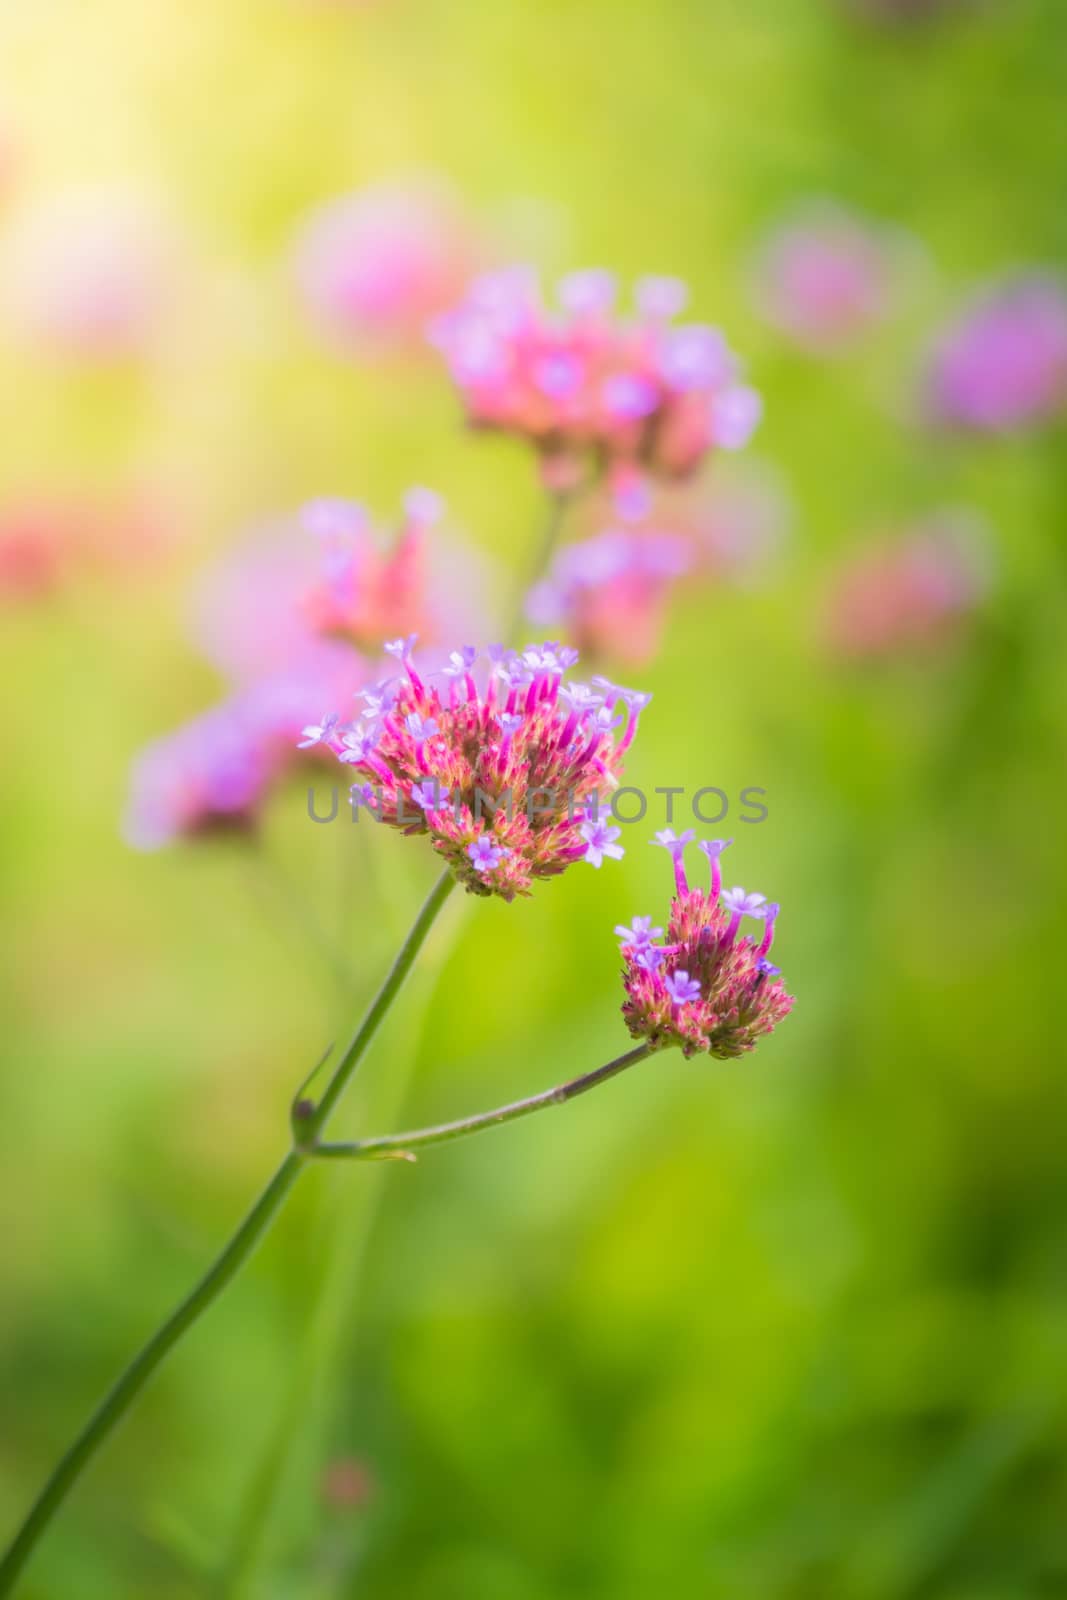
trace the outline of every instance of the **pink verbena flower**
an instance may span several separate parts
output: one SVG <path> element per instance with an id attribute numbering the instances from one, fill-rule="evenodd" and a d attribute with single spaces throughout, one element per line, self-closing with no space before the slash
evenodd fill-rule
<path id="1" fill-rule="evenodd" d="M 7 244 L 2 286 L 4 307 L 17 333 L 69 359 L 94 361 L 124 359 L 143 354 L 161 330 L 171 287 L 173 250 L 152 204 L 139 195 L 117 189 L 93 188 L 60 193 L 43 200 L 16 218 Z"/>
<path id="2" fill-rule="evenodd" d="M 559 312 L 545 309 L 533 270 L 515 267 L 477 279 L 463 304 L 431 325 L 431 338 L 444 356 L 471 421 L 476 426 L 519 434 L 538 448 L 547 480 L 556 489 L 573 482 L 587 464 L 621 474 L 631 495 L 634 475 L 687 476 L 714 449 L 735 450 L 746 444 L 758 422 L 761 408 L 757 393 L 740 382 L 738 365 L 719 330 L 700 324 L 674 325 L 687 294 L 676 278 L 645 278 L 635 286 L 636 313 L 626 320 L 613 313 L 615 285 L 612 275 L 599 270 L 574 273 L 559 283 Z"/>
<path id="3" fill-rule="evenodd" d="M 1061 282 L 1052 277 L 1035 273 L 1010 280 L 980 296 L 939 338 L 929 359 L 926 387 L 929 405 L 936 419 L 950 426 L 990 433 L 1007 433 L 1031 426 L 1061 412 L 1067 404 L 1067 295 Z"/>
<path id="4" fill-rule="evenodd" d="M 471 646 L 455 652 L 435 684 L 420 674 L 412 659 L 413 638 L 396 640 L 386 647 L 404 671 L 363 695 L 363 716 L 341 735 L 340 757 L 354 774 L 353 803 L 404 833 L 426 835 L 469 892 L 511 899 L 529 892 L 533 880 L 557 874 L 583 858 L 593 865 L 622 854 L 618 832 L 599 811 L 617 786 L 623 758 L 649 696 L 608 684 L 599 689 L 563 681 L 578 652 L 553 643 L 530 646 L 520 653 L 492 646 L 483 689 L 474 678 L 478 654 Z"/>
<path id="5" fill-rule="evenodd" d="M 251 831 L 272 775 L 273 763 L 238 708 L 226 702 L 188 722 L 173 733 L 153 742 L 136 758 L 131 775 L 131 789 L 124 827 L 126 841 L 139 849 L 153 850 L 184 836 Z"/>
<path id="6" fill-rule="evenodd" d="M 252 540 L 223 559 L 200 586 L 194 624 L 199 644 L 220 669 L 241 682 L 279 669 L 323 636 L 348 641 L 363 650 L 376 652 L 387 638 L 416 631 L 433 643 L 475 625 L 488 607 L 489 575 L 485 558 L 437 525 L 442 504 L 430 490 L 414 489 L 406 495 L 400 524 L 394 532 L 377 528 L 363 505 L 339 499 L 320 500 L 304 508 L 300 532 L 287 525 Z"/>
<path id="7" fill-rule="evenodd" d="M 442 503 L 432 491 L 417 488 L 406 495 L 401 524 L 394 538 L 384 541 L 376 535 L 363 508 L 348 501 L 320 500 L 304 508 L 303 526 L 321 541 L 321 560 L 317 579 L 304 596 L 303 606 L 314 633 L 344 638 L 364 648 L 378 648 L 387 639 L 425 626 L 427 535 L 442 513 Z"/>
<path id="8" fill-rule="evenodd" d="M 654 944 L 649 919 L 637 918 L 633 927 L 615 929 L 621 940 L 626 997 L 622 1010 L 631 1034 L 659 1048 L 678 1045 L 687 1057 L 702 1051 L 723 1059 L 736 1057 L 754 1048 L 759 1037 L 773 1030 L 795 1003 L 780 981 L 779 970 L 768 959 L 779 907 L 740 889 L 721 892 L 720 853 L 730 841 L 702 841 L 699 848 L 708 856 L 711 868 L 710 892 L 689 887 L 682 860 L 691 832 L 677 839 L 667 830 L 655 841 L 666 845 L 673 858 L 676 887 L 664 945 Z M 745 916 L 765 923 L 761 938 L 738 934 Z"/>
<path id="9" fill-rule="evenodd" d="M 874 657 L 938 646 L 952 637 L 985 596 L 991 580 L 991 554 L 989 534 L 979 519 L 957 511 L 934 515 L 893 540 L 882 539 L 847 562 L 838 573 L 829 600 L 826 631 L 831 650 L 845 657 Z"/>
<path id="10" fill-rule="evenodd" d="M 833 351 L 851 343 L 887 318 L 892 309 L 906 254 L 916 252 L 913 242 L 906 246 L 902 232 L 866 220 L 835 204 L 810 204 L 777 229 L 766 246 L 758 271 L 757 293 L 768 319 L 797 343 L 815 351 Z"/>
<path id="11" fill-rule="evenodd" d="M 0 507 L 0 604 L 38 600 L 60 588 L 67 573 L 68 551 L 50 505 L 32 502 Z"/>
<path id="12" fill-rule="evenodd" d="M 38 599 L 72 581 L 95 575 L 105 576 L 112 585 L 135 576 L 166 552 L 170 540 L 164 508 L 145 497 L 123 497 L 105 500 L 89 496 L 59 497 L 35 492 L 23 498 L 0 504 L 0 601 Z"/>
<path id="13" fill-rule="evenodd" d="M 481 250 L 454 194 L 443 181 L 424 178 L 382 183 L 332 201 L 314 213 L 305 226 L 297 245 L 297 277 L 305 302 L 325 332 L 346 345 L 417 345 L 426 321 L 453 301 L 476 264 Z"/>
<path id="14" fill-rule="evenodd" d="M 583 654 L 620 660 L 632 665 L 647 662 L 657 651 L 669 595 L 678 579 L 692 567 L 691 545 L 680 535 L 642 529 L 612 529 L 559 551 L 548 576 L 532 589 L 525 604 L 528 617 L 539 626 L 563 623 Z"/>
<path id="15" fill-rule="evenodd" d="M 689 570 L 716 580 L 747 586 L 760 578 L 786 538 L 792 518 L 790 499 L 782 475 L 766 462 L 749 457 L 720 462 L 686 482 L 659 485 L 640 510 L 627 520 L 635 530 L 684 541 L 690 554 Z"/>
<path id="16" fill-rule="evenodd" d="M 308 705 L 328 706 L 352 695 L 367 676 L 366 664 L 353 652 L 340 646 L 321 644 L 289 667 L 246 687 L 144 749 L 134 762 L 124 832 L 128 842 L 140 849 L 156 849 L 181 837 L 252 831 L 273 788 L 297 764 L 297 740 L 303 739 Z M 324 743 L 329 754 L 335 749 L 328 739 L 304 742 L 308 755 L 317 755 L 314 744 Z"/>
<path id="17" fill-rule="evenodd" d="M 790 531 L 792 508 L 785 482 L 769 464 L 752 460 L 731 464 L 732 470 L 712 473 L 685 491 L 685 502 L 675 525 L 691 533 L 701 565 L 711 579 L 744 588 L 755 586 L 768 575 Z"/>

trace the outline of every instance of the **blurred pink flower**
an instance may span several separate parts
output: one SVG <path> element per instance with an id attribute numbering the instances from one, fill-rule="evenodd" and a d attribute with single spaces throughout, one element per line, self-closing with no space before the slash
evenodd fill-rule
<path id="1" fill-rule="evenodd" d="M 946 329 L 935 344 L 929 360 L 926 385 L 929 405 L 935 416 L 946 425 L 992 433 L 1006 433 L 1034 425 L 1062 411 L 1067 403 L 1067 295 L 1061 282 L 1050 275 L 1032 273 L 1016 277 L 985 292 Z"/>
<path id="2" fill-rule="evenodd" d="M 201 585 L 195 609 L 195 635 L 208 656 L 222 671 L 240 683 L 275 668 L 316 638 L 335 637 L 374 652 L 389 638 L 417 631 L 431 646 L 458 635 L 478 633 L 491 610 L 489 565 L 484 558 L 436 525 L 442 506 L 428 490 L 412 490 L 406 497 L 399 529 L 389 535 L 376 528 L 364 506 L 343 500 L 320 500 L 304 508 L 301 530 L 289 525 L 253 540 L 223 559 Z"/>
<path id="3" fill-rule="evenodd" d="M 165 496 L 151 486 L 110 501 L 71 504 L 67 509 L 67 524 L 70 530 L 70 548 L 86 570 L 105 574 L 110 578 L 125 578 L 145 571 L 165 560 L 174 548 L 176 541 L 175 515 Z"/>
<path id="4" fill-rule="evenodd" d="M 991 554 L 988 533 L 979 520 L 964 513 L 947 512 L 934 515 L 893 539 L 879 540 L 845 561 L 833 582 L 826 619 L 826 636 L 830 649 L 837 655 L 849 658 L 882 656 L 935 647 L 947 641 L 984 598 L 991 582 Z"/>
<path id="5" fill-rule="evenodd" d="M 60 587 L 65 577 L 65 549 L 54 519 L 47 507 L 28 504 L 0 508 L 0 603 L 14 604 L 38 599 Z"/>
<path id="6" fill-rule="evenodd" d="M 688 540 L 679 535 L 642 528 L 612 529 L 560 550 L 547 577 L 530 591 L 525 612 L 536 626 L 563 626 L 582 654 L 637 665 L 645 664 L 657 651 L 669 597 L 675 582 L 693 566 L 693 551 Z"/>
<path id="7" fill-rule="evenodd" d="M 767 462 L 754 460 L 736 460 L 720 466 L 679 490 L 665 494 L 655 503 L 653 514 L 661 523 L 687 535 L 693 542 L 696 572 L 705 572 L 712 580 L 749 588 L 766 576 L 789 531 L 792 515 L 789 497 L 781 478 Z"/>
<path id="8" fill-rule="evenodd" d="M 348 345 L 421 345 L 426 321 L 453 301 L 478 263 L 481 251 L 475 231 L 450 187 L 441 180 L 423 178 L 378 184 L 323 204 L 305 223 L 296 246 L 297 281 L 308 309 L 328 335 Z"/>
<path id="9" fill-rule="evenodd" d="M 443 354 L 473 426 L 513 433 L 530 440 L 540 454 L 546 482 L 559 492 L 578 480 L 589 466 L 608 471 L 629 503 L 639 498 L 646 477 L 677 478 L 690 474 L 711 451 L 743 448 L 758 423 L 762 407 L 756 392 L 740 382 L 738 365 L 719 330 L 702 324 L 674 324 L 688 297 L 684 284 L 672 277 L 645 278 L 635 285 L 635 315 L 625 320 L 614 314 L 615 279 L 604 270 L 574 272 L 558 284 L 559 311 L 545 309 L 533 269 L 514 267 L 478 278 L 462 304 L 433 323 L 430 336 Z"/>
<path id="10" fill-rule="evenodd" d="M 562 626 L 584 655 L 642 666 L 657 653 L 669 603 L 681 579 L 729 584 L 749 587 L 763 576 L 789 525 L 789 504 L 778 478 L 766 464 L 732 459 L 688 483 L 660 485 L 640 501 L 639 515 L 626 522 L 613 522 L 609 494 L 593 496 L 583 517 L 584 526 L 601 530 L 559 550 L 546 577 L 532 588 L 526 602 L 526 616 L 539 627 Z"/>
<path id="11" fill-rule="evenodd" d="M 171 546 L 170 529 L 163 504 L 149 495 L 129 495 L 110 500 L 88 496 L 59 497 L 37 493 L 0 505 L 0 600 L 29 600 L 96 573 L 114 581 L 137 573 L 162 556 Z"/>
<path id="12" fill-rule="evenodd" d="M 831 203 L 808 204 L 778 228 L 766 245 L 757 273 L 757 295 L 769 320 L 799 344 L 816 351 L 831 351 L 851 343 L 887 318 L 892 310 L 906 251 L 916 252 L 901 231 L 873 223 Z"/>
<path id="13" fill-rule="evenodd" d="M 363 1459 L 353 1456 L 346 1456 L 330 1461 L 323 1470 L 321 1481 L 321 1497 L 327 1508 L 335 1512 L 353 1512 L 364 1509 L 376 1493 L 376 1480 L 370 1465 Z"/>
<path id="14" fill-rule="evenodd" d="M 283 669 L 239 690 L 224 701 L 147 746 L 134 761 L 124 834 L 129 844 L 146 850 L 158 848 L 184 836 L 252 830 L 271 788 L 296 765 L 319 757 L 319 751 L 301 752 L 296 745 L 310 705 L 326 707 L 347 702 L 367 680 L 369 670 L 361 657 L 343 645 L 319 644 Z"/>
<path id="15" fill-rule="evenodd" d="M 42 344 L 67 357 L 85 360 L 119 359 L 141 354 L 159 330 L 168 292 L 168 252 L 163 229 L 148 203 L 122 190 L 92 189 L 67 192 L 48 198 L 15 219 L 7 245 L 3 279 L 4 310 L 17 335 Z"/>

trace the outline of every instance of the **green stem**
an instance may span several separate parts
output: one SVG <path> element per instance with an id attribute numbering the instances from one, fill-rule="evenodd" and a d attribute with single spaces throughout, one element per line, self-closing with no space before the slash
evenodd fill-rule
<path id="1" fill-rule="evenodd" d="M 52 1472 L 0 1563 L 0 1598 L 9 1594 L 37 1543 L 89 1462 L 122 1418 L 165 1357 L 236 1276 L 258 1245 L 305 1164 L 301 1153 L 294 1149 L 286 1156 L 249 1213 L 197 1285 L 140 1350 Z M 414 923 L 382 987 L 333 1072 L 321 1101 L 304 1120 L 293 1119 L 302 1137 L 323 1127 L 397 994 L 455 881 L 447 871 L 438 879 Z"/>
<path id="2" fill-rule="evenodd" d="M 278 1417 L 263 1458 L 249 1488 L 248 1497 L 218 1583 L 218 1594 L 226 1600 L 239 1600 L 253 1583 L 265 1528 L 270 1522 L 291 1448 L 295 1422 L 307 1407 L 306 1392 L 330 1364 L 329 1333 L 321 1339 L 307 1335 L 307 1356 L 295 1366 L 289 1393 Z M 545 573 L 561 533 L 566 514 L 585 486 L 560 494 L 550 494 L 547 509 L 535 533 L 527 577 L 518 596 L 512 624 L 506 636 L 509 643 L 518 644 L 526 592 Z M 365 1212 L 356 1244 L 345 1235 L 343 1262 L 323 1278 L 322 1286 L 312 1301 L 310 1316 L 314 1324 L 327 1297 L 348 1300 L 357 1292 L 365 1246 L 371 1232 L 382 1191 L 380 1187 L 361 1196 Z M 395 1071 L 392 1080 L 398 1107 L 402 1102 L 405 1085 L 398 1085 Z M 333 1255 L 339 1255 L 340 1229 L 337 1242 L 331 1247 Z M 377 858 L 372 850 L 367 857 L 372 867 Z M 340 1341 L 341 1334 L 337 1328 L 332 1335 L 335 1343 Z M 305 1123 L 300 1136 L 307 1136 Z"/>
<path id="3" fill-rule="evenodd" d="M 401 1159 L 414 1160 L 415 1149 L 453 1141 L 525 1117 L 554 1105 L 561 1105 L 591 1090 L 644 1059 L 652 1052 L 652 1045 L 645 1043 L 601 1066 L 563 1084 L 483 1113 L 418 1130 L 349 1143 L 313 1143 L 302 1152 L 311 1159 L 351 1159 L 360 1160 Z"/>
<path id="4" fill-rule="evenodd" d="M 37 1542 L 84 1469 L 166 1356 L 238 1273 L 258 1244 L 301 1170 L 301 1158 L 292 1151 L 285 1158 L 247 1216 L 202 1279 L 142 1348 L 54 1469 L 0 1565 L 0 1596 L 10 1593 L 19 1574 Z"/>

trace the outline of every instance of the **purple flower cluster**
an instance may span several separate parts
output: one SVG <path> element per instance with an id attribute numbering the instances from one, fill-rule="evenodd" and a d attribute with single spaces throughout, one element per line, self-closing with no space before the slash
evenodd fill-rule
<path id="1" fill-rule="evenodd" d="M 323 643 L 290 666 L 234 691 L 227 699 L 146 747 L 134 761 L 124 832 L 128 841 L 139 849 L 156 849 L 182 836 L 253 830 L 267 791 L 293 763 L 294 745 L 310 704 L 331 704 L 351 697 L 367 675 L 362 659 L 343 647 Z M 304 729 L 300 748 L 329 747 L 334 726 L 326 716 L 318 727 Z"/>
<path id="2" fill-rule="evenodd" d="M 951 324 L 936 343 L 929 361 L 926 390 L 933 415 L 946 425 L 983 433 L 1002 434 L 1025 429 L 1061 413 L 1067 405 L 1067 294 L 1062 283 L 1051 275 L 1029 274 L 1007 281 L 982 295 Z"/>
<path id="3" fill-rule="evenodd" d="M 621 318 L 615 311 L 616 283 L 613 274 L 599 269 L 573 273 L 559 283 L 557 309 L 544 305 L 535 272 L 519 267 L 478 278 L 460 307 L 437 319 L 430 329 L 474 426 L 517 434 L 531 441 L 541 454 L 547 481 L 556 488 L 573 484 L 589 462 L 619 478 L 631 496 L 641 477 L 687 477 L 712 450 L 737 450 L 746 444 L 760 419 L 761 407 L 758 395 L 740 380 L 739 365 L 718 329 L 702 324 L 675 324 L 688 299 L 685 285 L 671 277 L 644 278 L 635 286 L 633 315 Z"/>
<path id="4" fill-rule="evenodd" d="M 779 970 L 768 959 L 779 908 L 760 895 L 738 888 L 722 891 L 720 856 L 731 840 L 702 840 L 698 847 L 709 860 L 711 879 L 709 892 L 689 887 L 684 865 L 684 853 L 695 837 L 692 829 L 677 835 L 668 827 L 653 840 L 671 855 L 676 884 L 665 944 L 657 943 L 664 931 L 648 917 L 636 917 L 631 927 L 616 927 L 623 954 L 626 997 L 622 1010 L 632 1036 L 649 1040 L 656 1049 L 678 1045 L 686 1056 L 703 1051 L 721 1058 L 734 1058 L 752 1049 L 761 1035 L 768 1033 L 791 1011 L 793 1000 L 779 980 Z M 738 932 L 745 917 L 764 923 L 763 934 L 758 940 Z"/>
<path id="5" fill-rule="evenodd" d="M 599 868 L 605 860 L 622 858 L 621 831 L 602 815 L 650 696 L 597 677 L 590 685 L 565 679 L 579 652 L 556 642 L 529 645 L 520 652 L 493 645 L 484 664 L 472 645 L 451 652 L 444 667 L 432 672 L 414 663 L 414 635 L 386 644 L 400 671 L 361 695 L 363 713 L 349 724 L 332 715 L 303 729 L 302 745 L 326 745 L 356 776 L 351 799 L 403 833 L 425 835 L 470 892 L 510 899 L 529 892 L 534 880 L 556 875 L 578 860 Z"/>
<path id="6" fill-rule="evenodd" d="M 691 543 L 679 534 L 648 529 L 613 529 L 566 547 L 559 553 L 548 576 L 533 588 L 527 598 L 527 616 L 540 625 L 566 624 L 581 652 L 641 665 L 656 652 L 670 590 L 693 564 Z"/>

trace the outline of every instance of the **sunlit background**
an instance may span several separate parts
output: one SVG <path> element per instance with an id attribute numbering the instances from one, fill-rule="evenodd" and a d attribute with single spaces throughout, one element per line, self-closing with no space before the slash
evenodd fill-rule
<path id="1" fill-rule="evenodd" d="M 782 901 L 776 953 L 797 1008 L 773 1038 L 735 1064 L 665 1054 L 576 1104 L 399 1168 L 312 1171 L 245 1277 L 197 1328 L 84 1479 L 26 1574 L 26 1600 L 168 1600 L 212 1594 L 267 1600 L 649 1600 L 1027 1600 L 1067 1593 L 1067 1175 L 1060 1025 L 1066 876 L 1059 822 L 1064 730 L 1067 155 L 1062 106 L 1067 40 L 1060 0 L 586 0 L 582 2 L 43 0 L 0 9 L 0 654 L 5 686 L 0 1214 L 0 1540 L 107 1384 L 224 1240 L 284 1147 L 288 1096 L 371 995 L 435 872 L 426 843 L 306 816 L 308 775 L 326 799 L 334 771 L 287 761 L 257 805 L 255 831 L 149 838 L 128 808 L 137 753 L 256 678 L 228 647 L 273 634 L 251 579 L 212 612 L 226 553 L 299 537 L 298 508 L 320 495 L 354 498 L 386 529 L 413 485 L 439 492 L 437 634 L 448 645 L 498 635 L 532 570 L 546 496 L 525 443 L 471 432 L 426 326 L 488 268 L 528 260 L 550 280 L 583 267 L 682 277 L 692 317 L 722 327 L 765 404 L 752 444 L 714 459 L 653 523 L 687 549 L 685 576 L 640 578 L 625 624 L 591 631 L 601 669 L 655 692 L 626 771 L 636 786 L 719 787 L 730 801 L 727 877 Z M 667 820 L 654 806 L 619 863 L 575 868 L 515 905 L 456 897 L 335 1125 L 352 1136 L 458 1115 L 547 1086 L 626 1049 L 615 924 L 669 909 L 670 863 L 646 839 Z M 557 570 L 558 622 L 529 634 L 581 633 L 590 594 Z M 570 514 L 568 539 L 644 527 L 589 499 Z M 743 788 L 764 789 L 765 821 L 742 820 Z"/>

